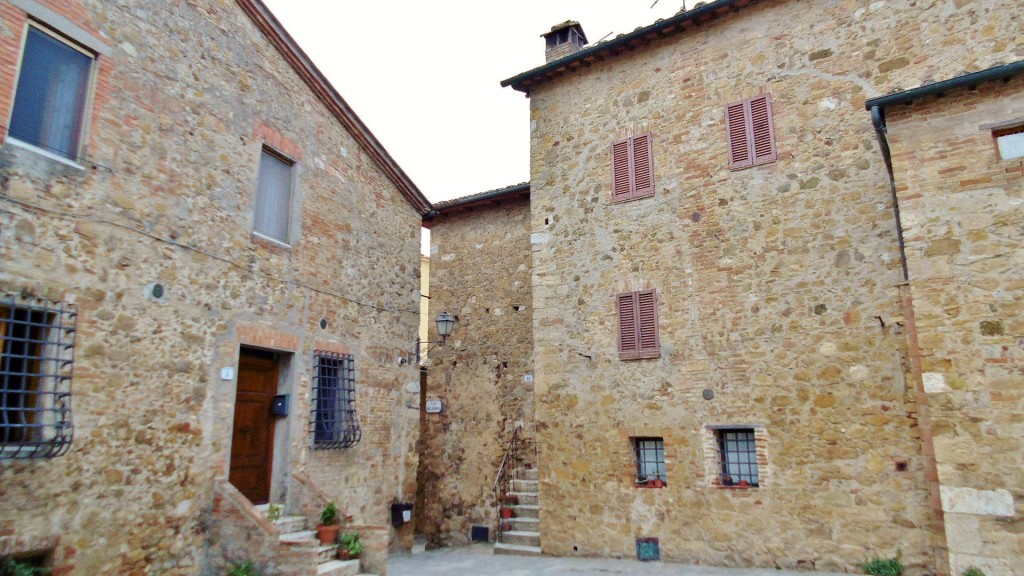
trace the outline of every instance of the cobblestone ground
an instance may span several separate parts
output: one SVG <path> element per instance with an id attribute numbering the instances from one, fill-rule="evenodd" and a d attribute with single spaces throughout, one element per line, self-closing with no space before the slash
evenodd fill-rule
<path id="1" fill-rule="evenodd" d="M 478 544 L 470 546 L 440 549 L 413 554 L 403 553 L 392 553 L 388 558 L 388 576 L 465 576 L 488 575 L 515 576 L 597 576 L 620 575 L 706 576 L 838 576 L 837 573 L 790 571 L 770 569 L 735 569 L 657 562 L 641 562 L 633 560 L 621 560 L 578 558 L 532 557 L 493 555 L 491 544 Z"/>

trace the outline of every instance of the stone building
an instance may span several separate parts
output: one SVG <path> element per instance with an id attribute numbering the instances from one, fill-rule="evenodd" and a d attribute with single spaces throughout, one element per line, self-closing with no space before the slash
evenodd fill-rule
<path id="1" fill-rule="evenodd" d="M 494 318 L 433 354 L 428 390 L 448 404 L 422 442 L 442 448 L 423 454 L 424 466 L 462 471 L 457 483 L 439 472 L 435 481 L 449 511 L 424 510 L 438 527 L 435 542 L 464 540 L 467 524 L 496 525 L 494 495 L 488 493 L 509 435 L 499 403 L 484 393 L 496 382 L 487 365 L 518 354 L 532 362 L 520 369 L 532 375 L 534 424 L 523 429 L 536 446 L 540 511 L 538 553 L 628 558 L 657 552 L 662 559 L 706 564 L 856 571 L 871 556 L 900 556 L 911 574 L 960 573 L 970 565 L 1004 576 L 1024 570 L 1020 328 L 1018 316 L 1021 173 L 1021 31 L 1016 2 L 890 2 L 718 0 L 591 46 L 560 47 L 550 34 L 580 26 L 571 20 L 546 35 L 548 63 L 501 82 L 530 96 L 531 161 L 529 226 L 508 215 L 506 203 L 481 204 L 433 225 L 432 307 L 486 314 L 520 295 L 504 278 L 511 268 L 485 247 L 530 242 L 532 355 L 519 353 L 519 337 Z M 481 280 L 478 270 L 495 265 L 493 284 Z"/>
<path id="2" fill-rule="evenodd" d="M 221 574 L 226 563 L 252 560 L 272 574 L 315 575 L 322 560 L 301 534 L 290 547 L 280 537 L 290 529 L 270 523 L 253 505 L 279 502 L 294 529 L 314 519 L 328 499 L 349 514 L 367 546 L 362 567 L 383 574 L 389 544 L 411 536 L 411 527 L 392 529 L 389 505 L 415 498 L 418 368 L 397 361 L 414 347 L 418 326 L 420 221 L 431 205 L 259 0 L 164 2 L 133 0 L 6 0 L 0 4 L 0 105 L 5 126 L 0 154 L 0 339 L 3 343 L 0 444 L 0 557 L 12 555 L 72 576 Z"/>

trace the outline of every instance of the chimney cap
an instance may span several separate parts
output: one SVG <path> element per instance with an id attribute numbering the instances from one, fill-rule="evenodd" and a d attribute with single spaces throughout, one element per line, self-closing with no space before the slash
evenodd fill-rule
<path id="1" fill-rule="evenodd" d="M 584 32 L 581 25 L 578 21 L 571 20 L 567 20 L 563 22 L 552 26 L 549 31 L 540 35 L 540 36 L 545 38 L 566 28 L 575 28 L 577 32 L 582 39 L 584 44 L 588 43 Z"/>

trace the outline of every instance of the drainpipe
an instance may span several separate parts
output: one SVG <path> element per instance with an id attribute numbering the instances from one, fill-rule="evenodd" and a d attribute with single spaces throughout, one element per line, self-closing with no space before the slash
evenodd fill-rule
<path id="1" fill-rule="evenodd" d="M 887 170 L 891 193 L 893 208 L 896 224 L 898 242 L 901 260 L 903 282 L 907 282 L 909 278 L 903 231 L 897 192 L 891 158 L 891 153 L 886 136 L 887 130 L 884 113 L 881 107 L 876 105 L 870 108 L 871 116 Z"/>

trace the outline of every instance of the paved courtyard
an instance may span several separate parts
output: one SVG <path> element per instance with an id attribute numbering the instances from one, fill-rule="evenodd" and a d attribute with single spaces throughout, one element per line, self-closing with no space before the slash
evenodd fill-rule
<path id="1" fill-rule="evenodd" d="M 515 576 L 561 576 L 565 575 L 584 576 L 631 575 L 696 576 L 838 576 L 837 573 L 790 571 L 771 569 L 735 569 L 657 562 L 641 562 L 634 560 L 622 560 L 575 558 L 529 557 L 492 554 L 492 544 L 475 544 L 470 546 L 440 549 L 413 554 L 403 553 L 392 553 L 389 557 L 388 576 L 465 576 L 488 575 Z"/>

